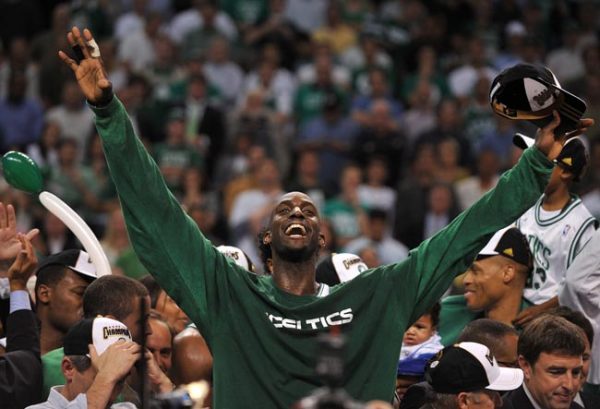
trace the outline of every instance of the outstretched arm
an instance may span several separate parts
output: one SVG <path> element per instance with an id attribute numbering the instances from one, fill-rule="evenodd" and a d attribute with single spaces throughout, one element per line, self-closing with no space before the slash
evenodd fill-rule
<path id="1" fill-rule="evenodd" d="M 148 270 L 165 290 L 199 327 L 206 336 L 210 338 L 210 323 L 215 321 L 215 316 L 219 311 L 218 304 L 220 283 L 227 279 L 226 271 L 233 269 L 226 260 L 201 233 L 195 224 L 185 213 L 177 201 L 167 188 L 159 169 L 135 134 L 127 113 L 119 100 L 114 96 L 99 54 L 93 53 L 88 44 L 94 39 L 88 29 L 81 32 L 74 27 L 67 36 L 70 44 L 82 48 L 82 60 L 77 62 L 60 51 L 60 57 L 74 72 L 80 87 L 96 115 L 96 126 L 102 141 L 109 169 L 117 190 L 127 225 L 128 232 L 137 255 Z"/>

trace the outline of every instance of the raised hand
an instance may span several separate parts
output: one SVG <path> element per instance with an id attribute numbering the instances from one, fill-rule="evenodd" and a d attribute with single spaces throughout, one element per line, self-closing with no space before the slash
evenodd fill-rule
<path id="1" fill-rule="evenodd" d="M 98 372 L 98 376 L 102 376 L 104 380 L 113 383 L 117 383 L 128 375 L 136 362 L 141 356 L 141 346 L 131 341 L 120 340 L 109 346 L 100 356 L 93 345 L 89 345 L 90 357 L 93 365 Z"/>
<path id="2" fill-rule="evenodd" d="M 17 236 L 21 249 L 12 265 L 10 267 L 8 271 L 8 277 L 11 291 L 26 290 L 27 281 L 33 274 L 37 266 L 37 258 L 30 241 L 23 234 L 19 234 Z"/>
<path id="3" fill-rule="evenodd" d="M 560 152 L 565 141 L 569 138 L 583 134 L 589 127 L 594 125 L 594 120 L 590 118 L 585 118 L 581 119 L 578 128 L 559 137 L 554 136 L 554 129 L 558 127 L 560 123 L 560 116 L 555 110 L 553 113 L 553 120 L 543 128 L 538 129 L 536 136 L 536 146 L 551 160 L 555 159 Z"/>
<path id="4" fill-rule="evenodd" d="M 82 34 L 77 27 L 73 27 L 67 35 L 67 39 L 71 47 L 78 46 L 81 50 L 83 57 L 79 63 L 72 59 L 64 51 L 59 51 L 59 56 L 63 62 L 69 66 L 74 73 L 77 81 L 83 93 L 88 101 L 95 106 L 102 106 L 108 103 L 112 98 L 112 85 L 108 78 L 102 61 L 98 53 L 94 54 L 94 47 L 90 44 L 96 44 L 89 29 L 84 29 Z"/>
<path id="5" fill-rule="evenodd" d="M 19 253 L 22 249 L 22 244 L 18 237 L 16 226 L 16 216 L 14 207 L 10 204 L 6 206 L 0 202 L 0 260 L 13 260 Z M 28 241 L 34 239 L 39 232 L 39 229 L 33 229 L 24 235 Z"/>

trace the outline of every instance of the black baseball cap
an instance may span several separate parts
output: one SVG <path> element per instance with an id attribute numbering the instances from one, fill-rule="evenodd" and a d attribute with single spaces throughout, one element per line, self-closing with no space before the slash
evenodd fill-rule
<path id="1" fill-rule="evenodd" d="M 574 137 L 567 140 L 563 146 L 562 150 L 554 161 L 555 164 L 568 171 L 574 175 L 574 181 L 579 181 L 581 177 L 585 172 L 589 160 L 587 151 L 584 144 L 581 139 L 577 137 Z"/>
<path id="2" fill-rule="evenodd" d="M 462 342 L 445 348 L 438 353 L 435 358 L 431 360 L 426 369 L 425 378 L 437 393 L 457 394 L 461 392 L 470 392 L 485 389 L 496 391 L 505 391 L 517 389 L 523 383 L 523 373 L 521 369 L 500 367 L 488 347 L 482 344 L 473 342 Z"/>
<path id="3" fill-rule="evenodd" d="M 494 112 L 503 117 L 514 120 L 527 120 L 542 128 L 553 120 L 553 110 L 557 110 L 561 118 L 561 122 L 554 134 L 561 135 L 577 128 L 580 120 L 587 108 L 586 103 L 580 98 L 562 88 L 558 80 L 551 70 L 544 66 L 529 64 L 518 64 L 501 72 L 492 82 L 490 93 L 490 103 Z"/>
<path id="4" fill-rule="evenodd" d="M 477 256 L 475 260 L 481 260 L 488 257 L 499 255 L 506 257 L 513 260 L 518 263 L 531 268 L 532 266 L 532 257 L 528 242 L 525 236 L 516 227 L 508 226 L 495 233 L 490 240 Z"/>
<path id="5" fill-rule="evenodd" d="M 75 272 L 87 278 L 95 279 L 98 277 L 96 268 L 87 252 L 77 249 L 70 249 L 57 253 L 53 254 L 47 257 L 42 261 L 37 270 L 36 275 L 43 274 L 43 270 L 50 265 L 60 265 L 66 267 Z"/>

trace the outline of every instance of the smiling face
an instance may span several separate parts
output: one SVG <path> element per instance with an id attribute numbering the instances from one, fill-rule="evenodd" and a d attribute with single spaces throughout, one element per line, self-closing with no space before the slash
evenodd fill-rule
<path id="1" fill-rule="evenodd" d="M 493 256 L 474 262 L 467 271 L 464 277 L 463 283 L 465 287 L 465 298 L 468 308 L 473 311 L 489 310 L 505 293 L 507 289 L 504 281 L 505 264 L 502 256 Z"/>
<path id="2" fill-rule="evenodd" d="M 558 353 L 550 353 L 542 352 L 537 360 L 533 365 L 528 362 L 521 356 L 519 362 L 524 372 L 525 378 L 525 383 L 533 398 L 543 407 L 549 409 L 566 409 L 570 407 L 575 395 L 581 386 L 582 380 L 582 368 L 583 364 L 581 355 L 571 356 Z"/>
<path id="3" fill-rule="evenodd" d="M 272 213 L 270 230 L 265 235 L 264 239 L 266 244 L 271 244 L 274 255 L 286 261 L 299 262 L 306 261 L 317 256 L 319 248 L 324 246 L 324 239 L 320 231 L 320 223 L 318 211 L 312 199 L 306 194 L 299 192 L 291 192 L 282 196 Z"/>

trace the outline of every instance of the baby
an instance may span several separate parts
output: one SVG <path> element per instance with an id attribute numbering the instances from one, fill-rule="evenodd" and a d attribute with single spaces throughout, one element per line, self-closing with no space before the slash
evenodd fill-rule
<path id="1" fill-rule="evenodd" d="M 443 349 L 441 339 L 436 330 L 439 322 L 440 304 L 436 303 L 427 313 L 423 315 L 408 328 L 404 335 L 397 371 L 396 392 L 400 400 L 409 386 L 423 380 L 426 362 L 435 355 L 439 350 Z"/>

